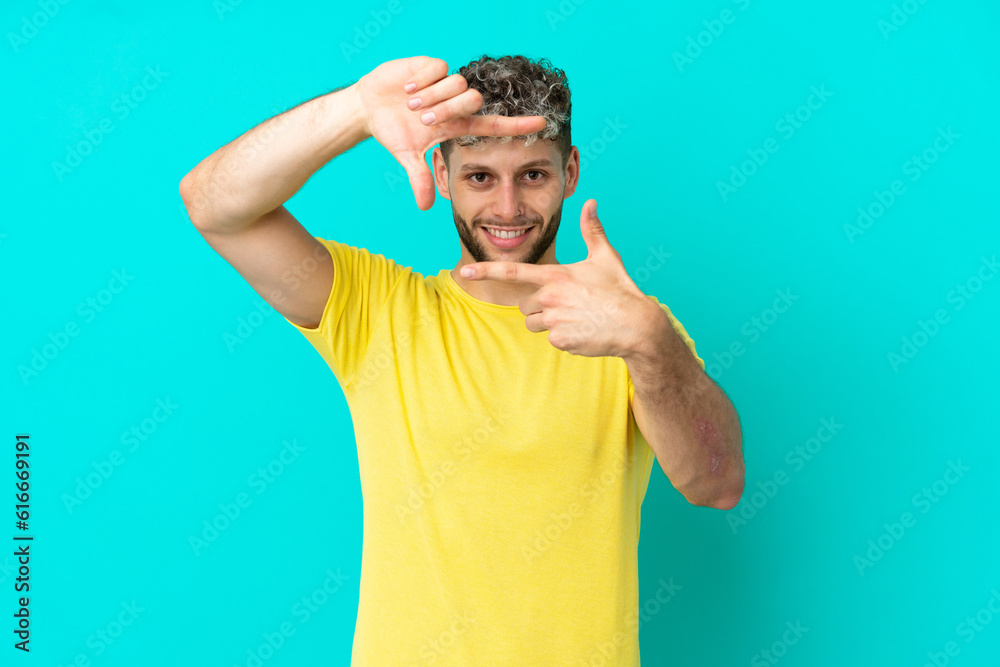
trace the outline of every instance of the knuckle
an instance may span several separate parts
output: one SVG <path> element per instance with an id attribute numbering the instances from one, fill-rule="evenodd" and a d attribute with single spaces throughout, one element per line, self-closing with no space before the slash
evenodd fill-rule
<path id="1" fill-rule="evenodd" d="M 445 77 L 448 72 L 448 64 L 442 59 L 436 58 L 431 61 L 429 68 L 431 73 L 439 79 Z"/>
<path id="2" fill-rule="evenodd" d="M 480 92 L 474 89 L 467 88 L 454 97 L 464 110 L 470 113 L 474 112 L 481 108 L 484 101 Z"/>
<path id="3" fill-rule="evenodd" d="M 452 103 L 457 111 L 464 114 L 469 114 L 477 110 L 481 105 L 481 98 L 476 98 L 476 91 L 472 90 L 467 90 L 455 95 L 452 99 Z"/>
<path id="4" fill-rule="evenodd" d="M 445 100 L 437 102 L 430 107 L 424 106 L 417 109 L 421 114 L 429 110 L 434 112 L 436 118 L 433 125 L 439 125 L 447 121 L 452 120 L 461 115 L 461 109 L 455 104 L 454 100 Z"/>

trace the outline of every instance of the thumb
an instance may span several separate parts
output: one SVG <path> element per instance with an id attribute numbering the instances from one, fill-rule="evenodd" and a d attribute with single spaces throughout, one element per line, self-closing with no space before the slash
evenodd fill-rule
<path id="1" fill-rule="evenodd" d="M 604 227 L 597 216 L 596 207 L 596 200 L 589 200 L 584 204 L 581 214 L 581 232 L 587 248 L 589 258 L 597 252 L 603 251 L 604 247 L 610 247 L 610 243 L 607 237 Z"/>
<path id="2" fill-rule="evenodd" d="M 410 152 L 400 153 L 397 159 L 406 171 L 409 179 L 410 186 L 413 192 L 419 210 L 427 210 L 431 208 L 435 198 L 433 178 L 430 170 L 423 156 Z"/>

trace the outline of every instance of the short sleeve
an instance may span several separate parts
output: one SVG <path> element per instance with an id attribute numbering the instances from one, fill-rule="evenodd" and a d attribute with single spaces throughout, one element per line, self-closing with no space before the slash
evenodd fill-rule
<path id="1" fill-rule="evenodd" d="M 683 326 L 672 313 L 666 304 L 660 303 L 654 296 L 649 296 L 650 299 L 654 300 L 667 315 L 674 329 L 686 344 L 703 371 L 705 367 L 705 362 L 697 353 L 694 342 L 688 334 Z M 628 393 L 629 405 L 631 406 L 633 399 L 635 389 L 630 373 L 628 379 Z"/>
<path id="2" fill-rule="evenodd" d="M 317 328 L 305 328 L 283 318 L 304 335 L 326 361 L 343 388 L 350 383 L 361 365 L 371 337 L 380 316 L 396 283 L 406 269 L 380 254 L 374 254 L 365 249 L 315 237 L 331 253 L 334 269 L 333 285 Z"/>

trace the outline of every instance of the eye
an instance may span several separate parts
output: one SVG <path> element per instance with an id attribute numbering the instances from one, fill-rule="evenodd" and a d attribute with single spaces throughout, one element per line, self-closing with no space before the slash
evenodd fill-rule
<path id="1" fill-rule="evenodd" d="M 536 170 L 531 170 L 525 173 L 530 174 L 537 174 L 539 178 L 529 178 L 530 181 L 536 181 L 541 180 L 541 178 L 545 176 L 544 172 Z"/>
<path id="2" fill-rule="evenodd" d="M 484 182 L 475 178 L 479 176 L 489 177 L 485 172 L 478 172 L 470 175 L 469 178 L 473 180 L 473 182 L 480 184 Z"/>

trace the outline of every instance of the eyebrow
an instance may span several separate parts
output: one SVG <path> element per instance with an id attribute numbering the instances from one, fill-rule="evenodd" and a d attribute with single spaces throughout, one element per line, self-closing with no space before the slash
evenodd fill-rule
<path id="1" fill-rule="evenodd" d="M 483 171 L 486 172 L 491 172 L 494 170 L 489 166 L 476 163 L 463 164 L 458 173 L 477 172 Z M 548 158 L 543 158 L 530 161 L 520 165 L 519 169 L 526 169 L 534 167 L 547 167 L 554 168 L 553 163 Z"/>

